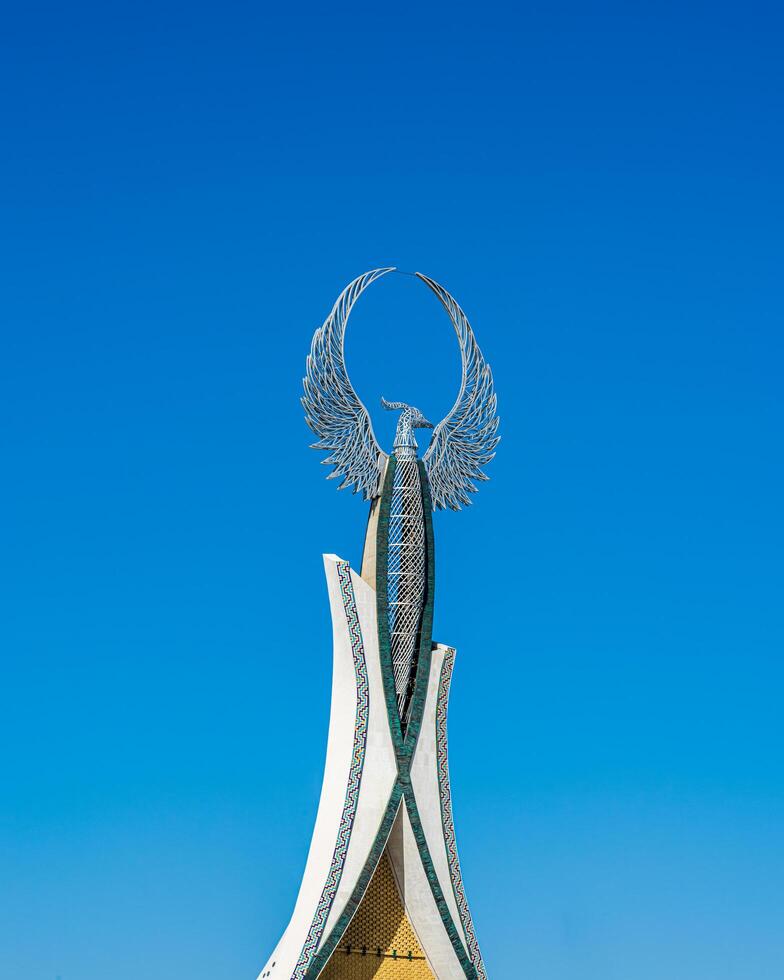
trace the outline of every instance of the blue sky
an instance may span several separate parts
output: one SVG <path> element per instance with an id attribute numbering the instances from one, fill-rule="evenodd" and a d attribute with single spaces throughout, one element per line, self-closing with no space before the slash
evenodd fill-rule
<path id="1" fill-rule="evenodd" d="M 0 692 L 0 977 L 4 980 L 252 979 L 289 918 L 319 798 L 332 656 L 321 552 L 359 560 L 366 506 L 326 484 L 297 400 L 309 338 L 349 279 L 382 263 L 423 271 L 443 282 L 465 307 L 496 376 L 504 439 L 474 508 L 436 517 L 438 576 L 435 637 L 458 646 L 450 719 L 455 814 L 467 889 L 493 980 L 778 980 L 784 973 L 784 762 L 782 750 L 782 230 L 784 226 L 781 11 L 774 3 L 329 6 L 32 3 L 6 10 L 0 43 L 2 248 Z M 375 409 L 382 393 L 441 418 L 456 391 L 458 360 L 447 321 L 426 289 L 407 277 L 389 277 L 364 296 L 349 330 L 348 366 L 387 444 L 394 422 Z"/>

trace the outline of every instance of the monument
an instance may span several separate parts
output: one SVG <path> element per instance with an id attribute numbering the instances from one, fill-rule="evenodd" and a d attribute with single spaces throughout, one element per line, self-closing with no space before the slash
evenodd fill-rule
<path id="1" fill-rule="evenodd" d="M 307 361 L 303 401 L 307 423 L 319 439 L 312 448 L 328 451 L 333 476 L 371 502 L 360 575 L 335 554 L 323 556 L 334 632 L 331 713 L 322 793 L 302 883 L 289 925 L 260 974 L 258 980 L 423 980 L 487 980 L 466 897 L 455 841 L 447 755 L 447 703 L 456 650 L 431 639 L 435 577 L 432 512 L 466 505 L 498 443 L 498 421 L 492 375 L 463 312 L 445 288 L 418 272 L 417 277 L 438 297 L 455 328 L 462 356 L 462 379 L 457 399 L 447 417 L 434 427 L 417 408 L 402 402 L 382 402 L 384 409 L 401 412 L 390 456 L 378 447 L 367 411 L 351 385 L 344 360 L 344 340 L 348 316 L 363 290 L 395 269 L 381 267 L 357 278 L 341 293 L 325 323 L 316 331 Z M 434 429 L 429 448 L 419 460 L 415 430 Z"/>

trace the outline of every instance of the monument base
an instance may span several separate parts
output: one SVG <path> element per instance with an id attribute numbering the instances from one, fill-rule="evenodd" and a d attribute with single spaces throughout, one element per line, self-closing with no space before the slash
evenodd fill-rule
<path id="1" fill-rule="evenodd" d="M 324 779 L 315 827 L 300 891 L 289 926 L 260 974 L 258 980 L 352 980 L 409 978 L 413 980 L 487 980 L 465 896 L 455 842 L 448 771 L 446 721 L 448 697 L 455 652 L 450 646 L 432 645 L 421 726 L 412 751 L 391 728 L 379 650 L 376 591 L 337 556 L 325 555 L 324 560 L 333 626 L 333 675 L 331 712 Z"/>

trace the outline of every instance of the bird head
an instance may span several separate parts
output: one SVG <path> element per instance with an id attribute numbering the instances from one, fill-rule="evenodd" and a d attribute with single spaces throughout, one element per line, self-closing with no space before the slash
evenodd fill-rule
<path id="1" fill-rule="evenodd" d="M 383 408 L 387 410 L 401 410 L 407 415 L 407 421 L 411 428 L 426 428 L 433 429 L 434 427 L 430 421 L 426 419 L 419 409 L 402 402 L 390 402 L 382 397 L 381 402 Z"/>

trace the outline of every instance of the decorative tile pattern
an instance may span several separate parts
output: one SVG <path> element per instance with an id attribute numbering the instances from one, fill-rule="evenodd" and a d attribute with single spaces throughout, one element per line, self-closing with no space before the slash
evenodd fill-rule
<path id="1" fill-rule="evenodd" d="M 357 695 L 353 753 L 350 767 L 344 806 L 330 869 L 312 922 L 291 980 L 302 980 L 317 949 L 342 876 L 358 802 L 368 729 L 370 692 L 361 630 L 352 583 L 349 563 L 341 561 L 337 565 L 338 579 L 349 631 L 356 679 Z"/>
<path id="2" fill-rule="evenodd" d="M 319 976 L 319 980 L 436 980 L 402 902 L 389 857 L 385 850 L 379 861 L 360 905 L 325 968 Z"/>
<path id="3" fill-rule="evenodd" d="M 358 878 L 353 892 L 329 935 L 322 944 L 318 952 L 313 958 L 305 976 L 305 980 L 316 980 L 343 937 L 359 906 L 371 880 L 388 840 L 395 817 L 398 811 L 402 796 L 400 784 L 396 781 L 391 793 L 384 816 L 364 867 Z"/>
<path id="4" fill-rule="evenodd" d="M 404 794 L 404 798 L 413 833 L 419 852 L 420 859 L 431 888 L 432 894 L 453 948 L 463 970 L 466 980 L 478 980 L 477 971 L 465 948 L 464 936 L 452 918 L 433 863 L 413 792 L 409 791 Z"/>
<path id="5" fill-rule="evenodd" d="M 455 649 L 447 648 L 442 666 L 436 710 L 436 735 L 437 761 L 443 830 L 452 885 L 466 940 L 471 961 L 475 967 L 479 980 L 487 980 L 486 974 L 465 895 L 457 850 L 453 819 L 448 764 L 447 733 L 447 710 L 449 691 L 455 656 Z"/>

